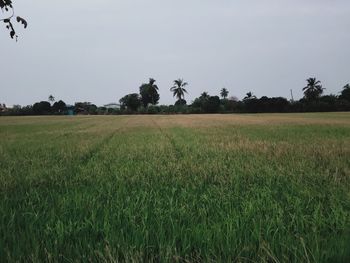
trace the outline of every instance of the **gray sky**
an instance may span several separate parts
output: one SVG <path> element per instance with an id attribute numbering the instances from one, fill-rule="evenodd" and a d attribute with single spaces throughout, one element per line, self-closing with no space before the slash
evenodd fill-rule
<path id="1" fill-rule="evenodd" d="M 1 64 L 0 103 L 25 105 L 42 100 L 47 100 L 48 95 L 53 94 L 57 100 L 62 98 L 67 104 L 79 101 L 90 101 L 99 105 L 117 101 L 127 93 L 137 92 L 140 85 L 151 77 L 155 78 L 160 89 L 160 104 L 169 104 L 175 101 L 169 91 L 173 80 L 182 77 L 189 83 L 187 99 L 189 103 L 202 92 L 207 91 L 212 95 L 218 95 L 221 88 L 226 87 L 230 92 L 230 96 L 236 96 L 241 99 L 250 90 L 257 96 L 282 96 L 290 98 L 290 88 L 297 99 L 301 97 L 306 78 L 313 76 L 321 80 L 328 93 L 337 94 L 345 84 L 350 82 L 350 0 L 344 0 L 94 0 L 35 0 L 14 0 L 16 14 L 26 18 L 30 26 L 25 30 L 16 25 L 19 35 L 19 42 L 11 40 L 4 25 L 0 27 Z"/>

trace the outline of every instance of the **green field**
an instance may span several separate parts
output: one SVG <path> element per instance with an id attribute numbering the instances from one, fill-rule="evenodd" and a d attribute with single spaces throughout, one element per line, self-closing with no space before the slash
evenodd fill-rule
<path id="1" fill-rule="evenodd" d="M 350 262 L 350 113 L 326 113 L 320 114 L 204 115 L 154 116 L 17 117 L 0 117 L 0 262 L 74 262 L 78 261 L 109 262 L 333 262 Z"/>

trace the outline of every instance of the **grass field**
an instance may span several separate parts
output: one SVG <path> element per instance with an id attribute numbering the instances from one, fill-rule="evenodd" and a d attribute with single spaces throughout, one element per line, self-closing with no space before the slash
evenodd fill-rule
<path id="1" fill-rule="evenodd" d="M 82 261 L 105 262 L 212 262 L 350 262 L 350 113 L 312 114 L 140 116 L 32 117 L 0 117 L 0 262 L 71 262 Z"/>

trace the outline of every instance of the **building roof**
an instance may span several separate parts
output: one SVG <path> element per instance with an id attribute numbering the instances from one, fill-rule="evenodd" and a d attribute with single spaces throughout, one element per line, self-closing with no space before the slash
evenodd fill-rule
<path id="1" fill-rule="evenodd" d="M 109 108 L 119 108 L 120 106 L 120 104 L 116 103 L 108 103 L 110 104 L 105 104 L 104 107 Z"/>

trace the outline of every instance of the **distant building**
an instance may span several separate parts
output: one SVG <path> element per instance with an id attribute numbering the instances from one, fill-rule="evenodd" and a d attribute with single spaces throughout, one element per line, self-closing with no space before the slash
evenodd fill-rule
<path id="1" fill-rule="evenodd" d="M 66 114 L 70 116 L 76 115 L 75 114 L 75 110 L 74 112 L 75 108 L 73 105 L 66 105 Z"/>
<path id="2" fill-rule="evenodd" d="M 109 109 L 120 109 L 120 104 L 114 103 L 110 103 L 103 106 L 104 107 L 108 110 Z"/>

